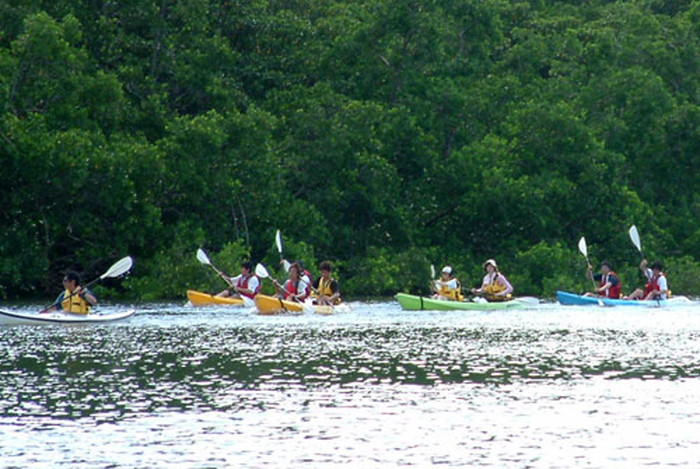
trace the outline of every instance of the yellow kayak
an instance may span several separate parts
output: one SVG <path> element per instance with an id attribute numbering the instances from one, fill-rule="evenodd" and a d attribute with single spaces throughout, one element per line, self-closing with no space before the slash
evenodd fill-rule
<path id="1" fill-rule="evenodd" d="M 264 315 L 272 315 L 290 313 L 298 314 L 309 313 L 329 315 L 339 312 L 349 312 L 350 308 L 344 304 L 332 306 L 324 305 L 316 305 L 289 301 L 274 297 L 258 294 L 254 300 L 259 314 Z"/>
<path id="2" fill-rule="evenodd" d="M 243 300 L 239 298 L 231 298 L 217 297 L 210 294 L 192 290 L 187 290 L 187 297 L 190 303 L 194 306 L 217 305 L 227 305 L 240 306 L 244 304 Z"/>

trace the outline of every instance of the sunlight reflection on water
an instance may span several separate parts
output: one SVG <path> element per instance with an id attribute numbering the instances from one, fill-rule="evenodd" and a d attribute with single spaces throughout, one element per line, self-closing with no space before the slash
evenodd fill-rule
<path id="1" fill-rule="evenodd" d="M 331 317 L 258 317 L 243 309 L 194 309 L 171 305 L 146 305 L 129 322 L 91 327 L 26 326 L 0 327 L 0 433 L 3 442 L 0 457 L 7 468 L 37 464 L 55 467 L 303 467 L 433 465 L 499 467 L 630 467 L 650 464 L 693 465 L 698 461 L 699 383 L 700 304 L 669 310 L 602 309 L 545 304 L 534 310 L 483 313 L 403 312 L 395 302 L 353 304 L 353 313 Z"/>

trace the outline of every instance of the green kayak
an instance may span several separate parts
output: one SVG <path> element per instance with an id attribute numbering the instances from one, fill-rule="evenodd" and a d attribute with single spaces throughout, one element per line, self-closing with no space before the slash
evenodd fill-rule
<path id="1" fill-rule="evenodd" d="M 502 302 L 485 302 L 453 301 L 440 300 L 401 293 L 397 293 L 396 298 L 404 310 L 459 310 L 482 311 L 513 309 L 517 309 L 536 304 L 540 302 L 536 298 L 524 297 Z"/>

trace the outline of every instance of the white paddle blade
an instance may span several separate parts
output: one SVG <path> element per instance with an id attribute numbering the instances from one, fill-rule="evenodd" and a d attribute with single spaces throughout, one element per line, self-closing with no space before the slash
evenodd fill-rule
<path id="1" fill-rule="evenodd" d="M 524 297 L 517 297 L 513 300 L 523 304 L 523 305 L 527 307 L 535 307 L 539 305 L 540 304 L 540 300 L 538 298 L 534 297 L 526 296 L 522 296 Z"/>
<path id="2" fill-rule="evenodd" d="M 208 257 L 204 251 L 200 248 L 197 251 L 196 256 L 199 261 L 203 264 L 207 265 L 211 265 L 210 259 Z"/>
<path id="3" fill-rule="evenodd" d="M 635 225 L 632 225 L 629 230 L 629 235 L 632 242 L 634 244 L 638 251 L 642 251 L 641 247 L 641 243 L 638 231 Z"/>
<path id="4" fill-rule="evenodd" d="M 241 295 L 241 298 L 245 307 L 251 307 L 255 306 L 254 300 L 244 295 Z"/>
<path id="5" fill-rule="evenodd" d="M 266 268 L 260 263 L 258 263 L 255 268 L 255 273 L 258 277 L 263 278 L 269 278 L 269 274 Z"/>
<path id="6" fill-rule="evenodd" d="M 277 249 L 280 255 L 282 255 L 283 249 L 281 234 L 279 228 L 276 232 L 275 241 Z"/>
<path id="7" fill-rule="evenodd" d="M 133 264 L 133 260 L 130 256 L 126 256 L 111 266 L 110 269 L 101 276 L 100 279 L 116 277 L 125 273 L 130 270 Z"/>
<path id="8" fill-rule="evenodd" d="M 283 267 L 285 271 L 286 272 L 288 273 L 290 269 L 291 265 L 291 263 L 285 259 L 283 259 Z"/>
<path id="9" fill-rule="evenodd" d="M 581 237 L 578 244 L 578 248 L 581 253 L 587 258 L 588 257 L 587 250 L 587 246 L 586 242 L 585 237 Z"/>
<path id="10" fill-rule="evenodd" d="M 433 264 L 430 265 L 431 273 L 431 279 L 434 279 L 436 277 L 436 273 L 435 268 Z"/>

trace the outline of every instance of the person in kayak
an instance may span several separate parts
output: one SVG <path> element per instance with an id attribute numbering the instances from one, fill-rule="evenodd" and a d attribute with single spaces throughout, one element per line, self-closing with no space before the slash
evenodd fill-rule
<path id="1" fill-rule="evenodd" d="M 291 264 L 288 274 L 288 278 L 282 286 L 276 279 L 271 279 L 276 290 L 275 297 L 298 302 L 303 302 L 308 297 L 309 293 L 308 284 L 303 280 L 302 275 L 303 269 L 297 262 Z"/>
<path id="2" fill-rule="evenodd" d="M 482 286 L 479 288 L 471 288 L 471 294 L 482 297 L 489 301 L 506 301 L 512 299 L 513 288 L 508 280 L 499 270 L 495 259 L 489 259 L 482 265 L 487 274 L 483 277 Z"/>
<path id="3" fill-rule="evenodd" d="M 341 295 L 338 283 L 331 275 L 332 269 L 332 264 L 328 261 L 324 261 L 319 264 L 320 277 L 313 284 L 314 289 L 313 294 L 315 304 L 324 305 L 338 305 L 341 301 Z"/>
<path id="4" fill-rule="evenodd" d="M 216 295 L 217 297 L 230 298 L 240 298 L 244 296 L 252 299 L 260 291 L 261 283 L 259 279 L 252 271 L 252 265 L 249 261 L 241 262 L 240 270 L 240 274 L 234 277 L 226 277 L 225 279 L 231 286 Z"/>
<path id="5" fill-rule="evenodd" d="M 453 269 L 449 266 L 445 266 L 441 271 L 441 277 L 437 280 L 435 282 L 433 290 L 434 292 L 432 298 L 436 299 L 454 301 L 462 301 L 464 297 L 461 290 L 461 282 L 453 275 Z"/>
<path id="6" fill-rule="evenodd" d="M 663 271 L 663 264 L 658 261 L 653 262 L 649 269 L 647 259 L 643 259 L 640 264 L 639 268 L 646 277 L 648 281 L 643 290 L 638 288 L 631 293 L 627 299 L 656 300 L 666 300 L 670 292 L 669 291 L 666 275 Z"/>
<path id="7" fill-rule="evenodd" d="M 40 313 L 45 313 L 56 310 L 77 314 L 88 314 L 91 307 L 96 306 L 98 302 L 97 297 L 89 289 L 85 288 L 80 285 L 80 277 L 78 273 L 72 270 L 70 270 L 65 273 L 63 280 L 64 291 L 60 293 L 55 302 Z"/>
<path id="8" fill-rule="evenodd" d="M 598 285 L 593 292 L 587 292 L 582 296 L 593 297 L 601 296 L 613 299 L 621 299 L 621 285 L 617 273 L 612 270 L 611 262 L 605 261 L 601 262 L 601 270 L 600 274 L 592 274 L 592 265 L 588 264 L 586 275 L 588 279 L 598 282 Z"/>

